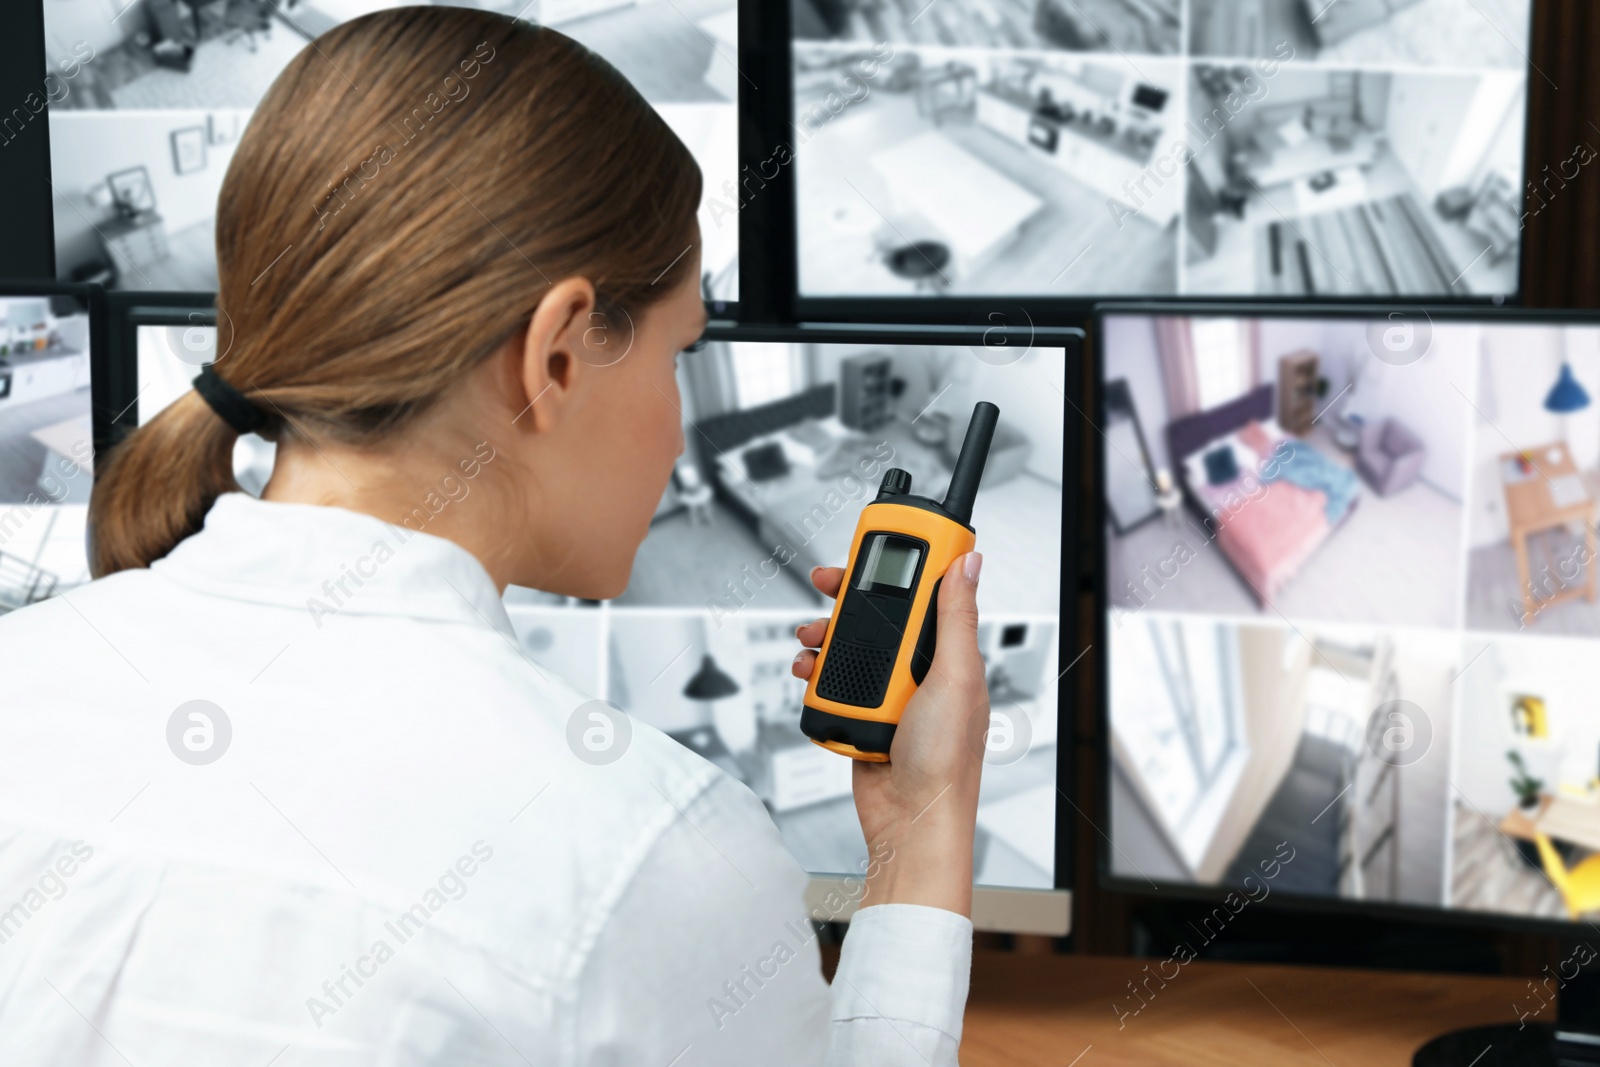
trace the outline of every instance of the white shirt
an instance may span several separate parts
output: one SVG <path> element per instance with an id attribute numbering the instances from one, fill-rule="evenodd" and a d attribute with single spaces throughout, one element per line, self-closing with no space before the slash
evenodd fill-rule
<path id="1" fill-rule="evenodd" d="M 32 1065 L 444 1065 L 955 1064 L 967 986 L 972 925 L 956 913 L 905 905 L 868 906 L 855 916 L 832 990 L 824 983 L 802 895 L 805 879 L 757 798 L 744 786 L 637 719 L 623 757 L 602 767 L 579 760 L 567 742 L 569 718 L 589 698 L 522 654 L 493 583 L 476 559 L 453 543 L 341 509 L 268 503 L 234 493 L 217 502 L 201 531 L 146 571 L 123 572 L 0 619 L 0 1065 Z M 174 713 L 196 699 L 222 710 L 201 720 Z"/>

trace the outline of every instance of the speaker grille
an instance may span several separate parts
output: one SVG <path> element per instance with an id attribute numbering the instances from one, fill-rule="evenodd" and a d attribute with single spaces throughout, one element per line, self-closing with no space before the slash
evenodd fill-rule
<path id="1" fill-rule="evenodd" d="M 829 647 L 817 688 L 818 697 L 847 705 L 873 708 L 879 706 L 882 702 L 892 670 L 897 649 L 884 649 L 835 640 Z"/>

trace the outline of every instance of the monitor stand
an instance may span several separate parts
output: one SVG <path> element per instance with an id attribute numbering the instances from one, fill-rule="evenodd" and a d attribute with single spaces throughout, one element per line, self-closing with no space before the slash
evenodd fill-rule
<path id="1" fill-rule="evenodd" d="M 1558 967 L 1559 974 L 1547 972 L 1544 989 L 1552 977 L 1556 980 L 1554 1012 L 1545 1013 L 1545 1022 L 1530 1022 L 1526 1016 L 1519 1022 L 1465 1029 L 1444 1034 L 1417 1050 L 1412 1063 L 1417 1067 L 1600 1067 L 1600 968 L 1582 971 L 1576 952 Z M 1585 944 L 1580 947 L 1588 952 L 1586 963 L 1594 961 L 1595 953 Z M 1509 1006 L 1514 1015 L 1520 1010 L 1520 1001 Z M 1544 1009 L 1552 1006 L 1549 1000 L 1541 1001 Z M 1573 965 L 1573 973 L 1567 974 L 1567 966 Z"/>
<path id="2" fill-rule="evenodd" d="M 1558 1059 L 1555 1049 L 1555 1025 L 1548 1023 L 1529 1023 L 1525 1025 L 1511 1023 L 1452 1031 L 1430 1041 L 1415 1053 L 1412 1067 L 1555 1067 L 1559 1064 L 1586 1062 Z"/>

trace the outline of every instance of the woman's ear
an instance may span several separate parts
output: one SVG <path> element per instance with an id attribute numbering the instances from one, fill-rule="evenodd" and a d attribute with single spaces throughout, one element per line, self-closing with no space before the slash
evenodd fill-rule
<path id="1" fill-rule="evenodd" d="M 556 282 L 546 293 L 535 310 L 522 340 L 518 378 L 522 385 L 521 412 L 514 421 L 524 428 L 539 431 L 549 429 L 564 400 L 568 398 L 586 366 L 580 354 L 597 300 L 594 287 L 588 279 L 577 277 Z"/>

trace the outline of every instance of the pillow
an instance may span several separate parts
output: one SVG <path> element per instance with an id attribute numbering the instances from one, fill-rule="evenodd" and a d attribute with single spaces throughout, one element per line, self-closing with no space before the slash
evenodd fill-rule
<path id="1" fill-rule="evenodd" d="M 1257 452 L 1241 440 L 1238 432 L 1219 436 L 1184 459 L 1185 478 L 1191 488 L 1197 488 L 1204 485 L 1220 485 L 1236 479 L 1245 473 L 1258 471 L 1260 463 L 1260 457 Z M 1210 464 L 1210 455 L 1223 448 L 1231 453 L 1233 462 L 1233 473 L 1221 481 L 1213 479 Z"/>
<path id="2" fill-rule="evenodd" d="M 1215 486 L 1224 485 L 1237 479 L 1239 475 L 1238 458 L 1231 443 L 1225 442 L 1204 453 L 1204 465 L 1208 484 Z"/>
<path id="3" fill-rule="evenodd" d="M 782 445 L 776 441 L 745 449 L 742 455 L 747 475 L 752 482 L 768 481 L 783 477 L 789 473 L 790 466 Z"/>

